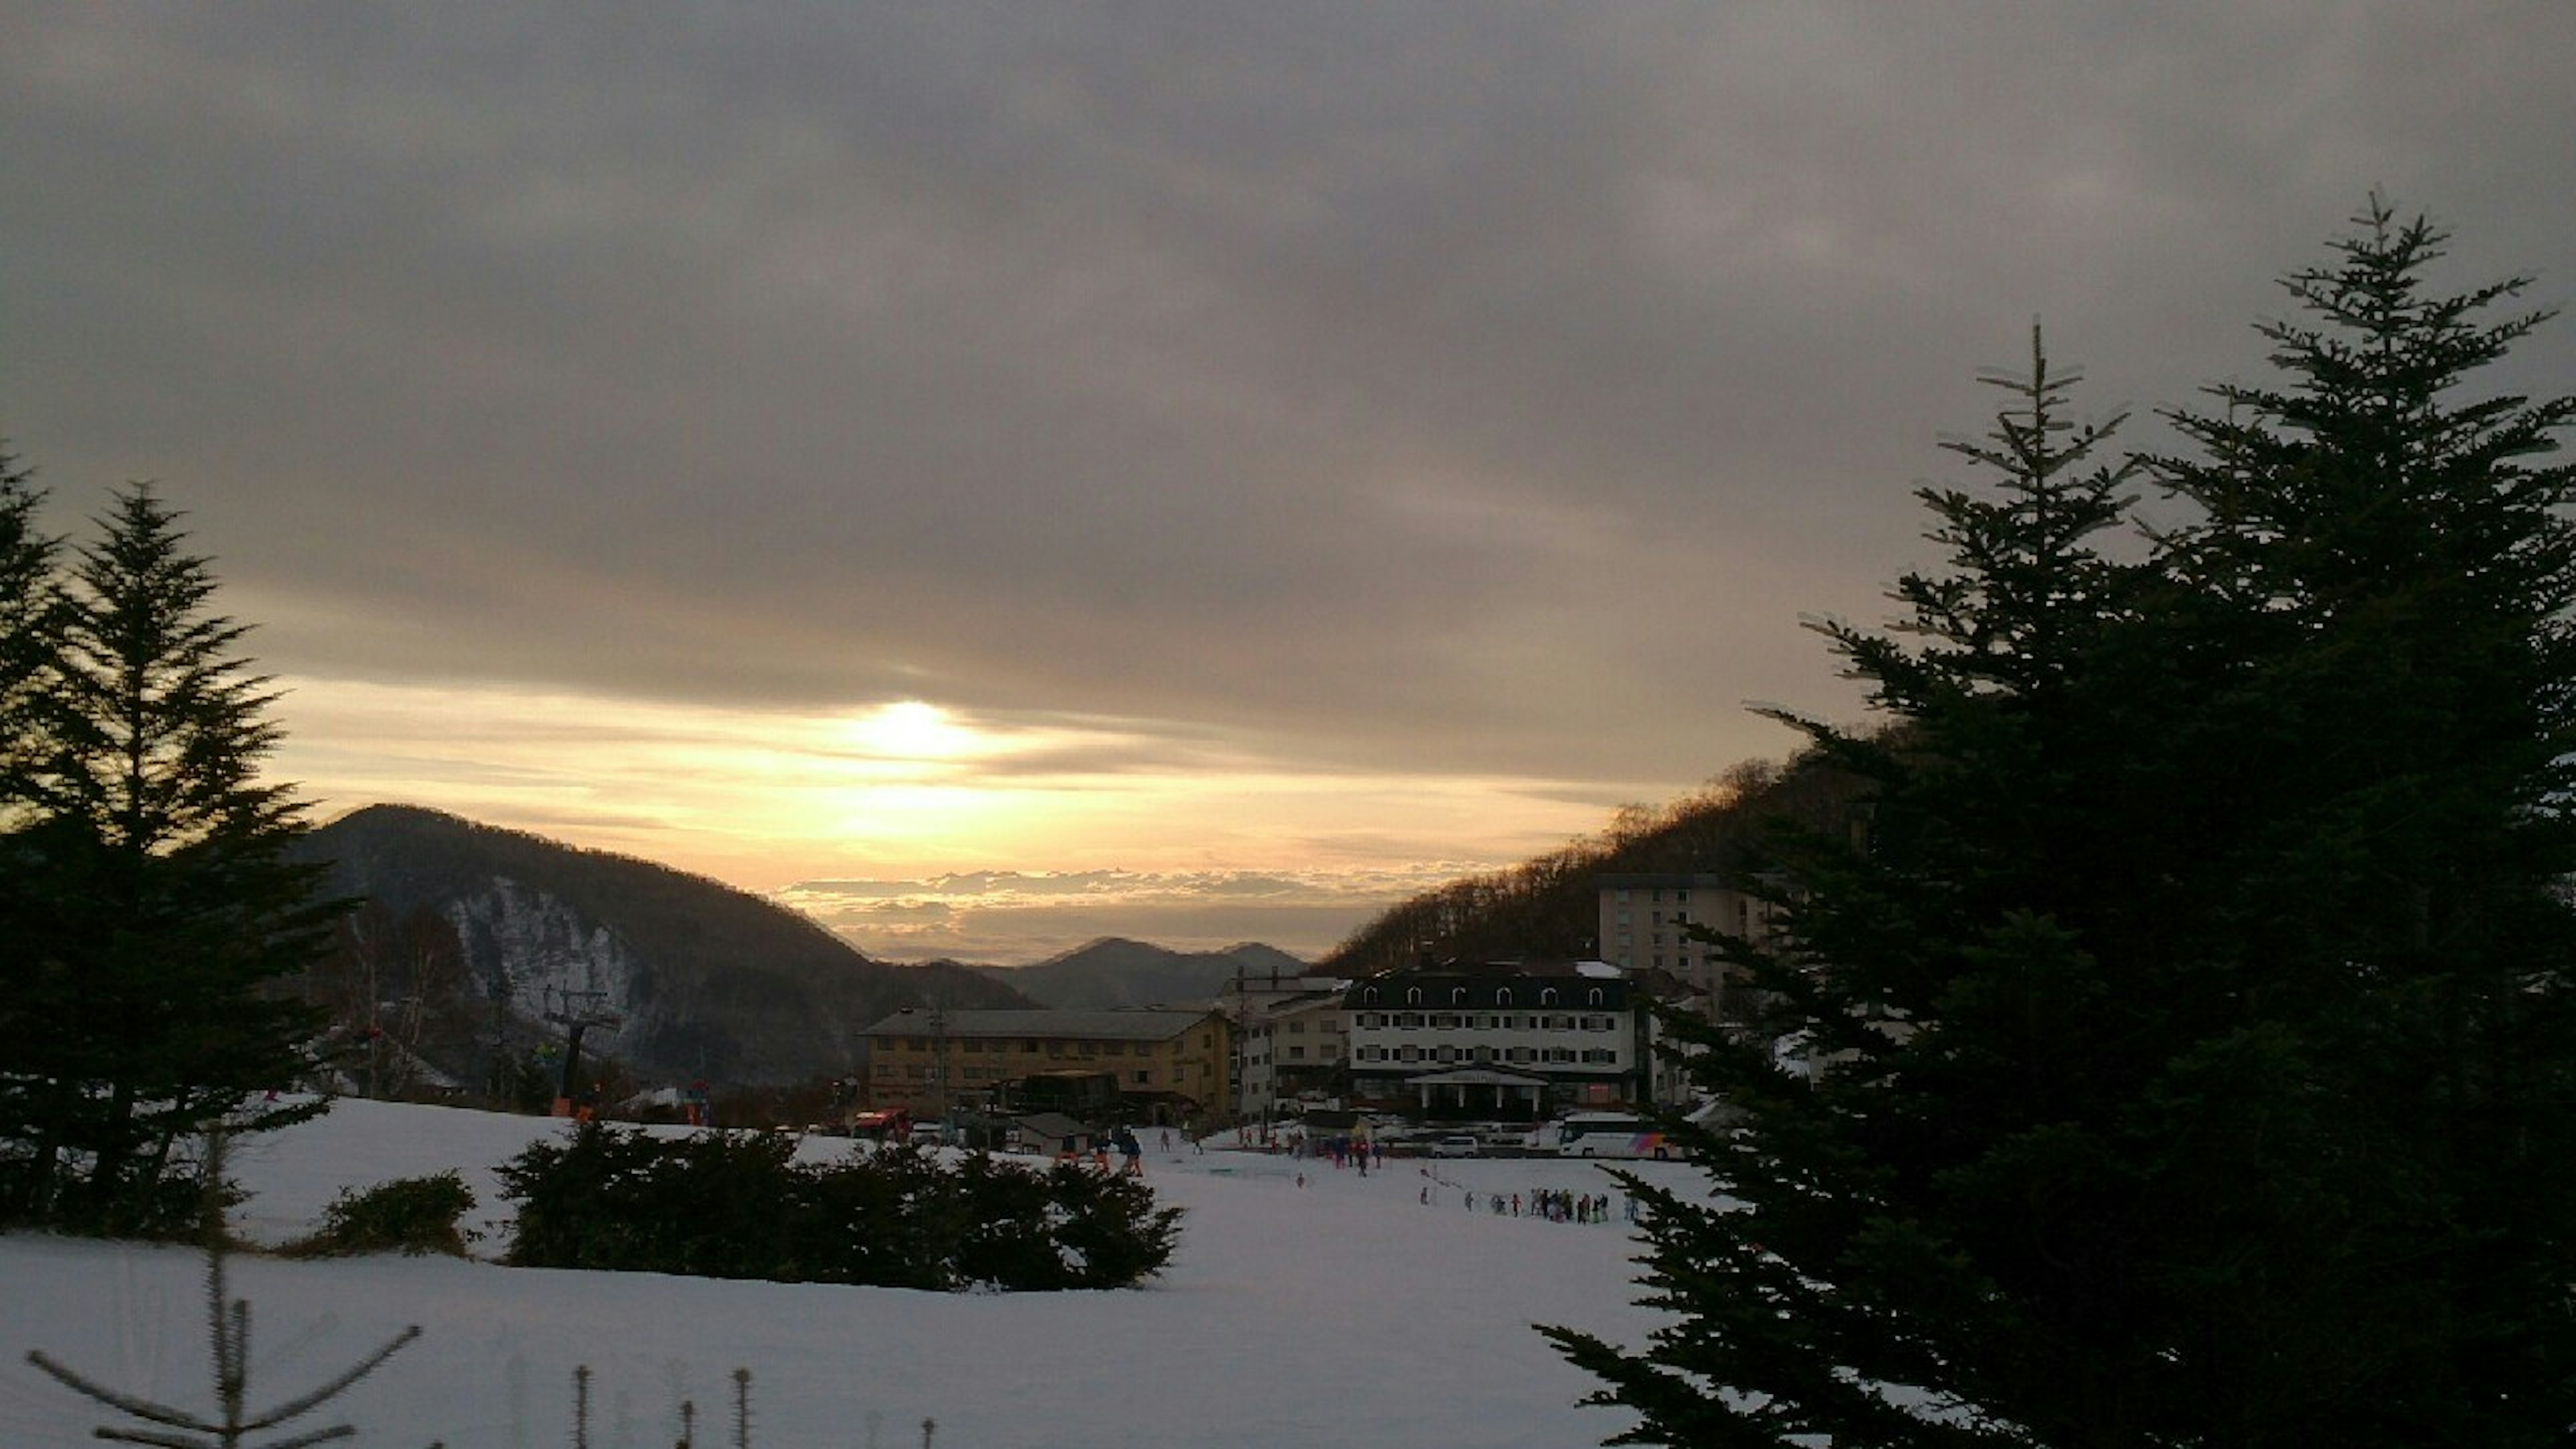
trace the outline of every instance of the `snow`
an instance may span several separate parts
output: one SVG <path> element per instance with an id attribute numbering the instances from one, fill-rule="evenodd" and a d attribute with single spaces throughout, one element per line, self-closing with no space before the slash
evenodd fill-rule
<path id="1" fill-rule="evenodd" d="M 1493 1449 L 1598 1443 L 1633 1422 L 1624 1410 L 1576 1405 L 1597 1383 L 1563 1361 L 1529 1326 L 1556 1321 L 1637 1346 L 1658 1320 L 1634 1299 L 1629 1229 L 1494 1216 L 1485 1197 L 1548 1188 L 1618 1193 L 1596 1165 L 1547 1159 L 1395 1160 L 1365 1178 L 1319 1163 L 1224 1149 L 1167 1151 L 1147 1132 L 1148 1174 L 1163 1200 L 1187 1209 L 1179 1252 L 1165 1273 L 1140 1290 L 1061 1294 L 952 1294 L 507 1268 L 495 1262 L 394 1256 L 302 1262 L 244 1254 L 232 1259 L 232 1293 L 252 1302 L 254 1407 L 305 1392 L 414 1322 L 427 1332 L 340 1400 L 267 1436 L 347 1421 L 361 1444 L 519 1449 L 571 1443 L 573 1370 L 592 1369 L 590 1443 L 603 1449 L 664 1449 L 678 1441 L 679 1401 L 696 1402 L 699 1446 L 731 1445 L 733 1370 L 751 1370 L 752 1445 L 773 1449 L 905 1449 L 932 1418 L 941 1449 L 1213 1445 L 1305 1449 L 1344 1445 Z M 17 1234 L 0 1238 L 0 1443 L 27 1448 L 89 1444 L 96 1424 L 129 1424 L 26 1364 L 30 1348 L 118 1389 L 204 1411 L 209 1407 L 201 1256 L 192 1251 Z M 560 1123 L 462 1110 L 343 1101 L 321 1120 L 236 1146 L 233 1176 L 254 1194 L 236 1216 L 249 1238 L 272 1245 L 306 1232 L 340 1189 L 457 1168 L 478 1196 L 479 1252 L 498 1256 L 507 1209 L 491 1170 Z M 1701 1181 L 1680 1164 L 1634 1163 L 1643 1176 L 1686 1191 Z M 845 1140 L 812 1138 L 801 1150 L 822 1157 L 854 1150 Z"/>

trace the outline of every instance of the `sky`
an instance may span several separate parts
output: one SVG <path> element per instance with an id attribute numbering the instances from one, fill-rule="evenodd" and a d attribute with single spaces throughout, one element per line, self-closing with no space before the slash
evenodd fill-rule
<path id="1" fill-rule="evenodd" d="M 2027 367 L 2033 321 L 2088 380 L 2077 406 L 2143 448 L 2209 383 L 2260 377 L 2281 274 L 2322 261 L 2373 189 L 2456 228 L 2451 284 L 2529 272 L 2540 305 L 2576 295 L 2576 7 L 2531 3 L 1529 4 L 110 5 L 0 0 L 0 433 L 50 490 L 47 525 L 77 539 L 123 482 L 150 478 L 187 520 L 281 698 L 277 765 L 324 817 L 397 800 L 677 865 L 797 904 L 880 957 L 1029 961 L 1100 934 L 1320 952 L 1402 895 L 1532 856 L 1797 741 L 1748 702 L 1849 722 L 1866 706 L 1802 619 L 1884 620 L 1890 581 L 1937 559 L 1914 488 L 1975 480 L 1938 446 L 1992 417 L 1981 371 Z M 2576 324 L 2559 324 L 2498 369 L 2499 386 L 2576 392 Z"/>

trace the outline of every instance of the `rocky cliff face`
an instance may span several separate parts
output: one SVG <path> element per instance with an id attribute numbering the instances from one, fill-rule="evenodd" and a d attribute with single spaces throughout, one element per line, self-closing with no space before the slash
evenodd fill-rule
<path id="1" fill-rule="evenodd" d="M 903 1007 L 926 1005 L 933 993 L 950 1006 L 1027 1006 L 1020 993 L 957 968 L 901 967 L 872 961 L 803 917 L 740 890 L 643 861 L 591 851 L 411 807 L 376 805 L 312 831 L 298 854 L 331 863 L 334 892 L 372 899 L 402 917 L 428 912 L 452 929 L 464 968 L 461 990 L 492 1025 L 486 1033 L 532 1042 L 565 1034 L 547 1019 L 572 1009 L 617 1015 L 618 1027 L 587 1034 L 583 1049 L 614 1056 L 647 1085 L 705 1080 L 718 1085 L 770 1085 L 848 1074 L 861 1068 L 859 1029 Z M 438 1065 L 469 1080 L 480 1075 L 480 1062 Z"/>
<path id="2" fill-rule="evenodd" d="M 630 1018 L 638 1014 L 637 982 L 646 973 L 640 959 L 611 928 L 590 921 L 564 901 L 510 879 L 496 876 L 482 892 L 449 900 L 441 912 L 455 931 L 466 962 L 487 999 L 499 997 L 516 1016 L 538 1021 L 566 995 L 595 1001 L 605 1010 Z"/>

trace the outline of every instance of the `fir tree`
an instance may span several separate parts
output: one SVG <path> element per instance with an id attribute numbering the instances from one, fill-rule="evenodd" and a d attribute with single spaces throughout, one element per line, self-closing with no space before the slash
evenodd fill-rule
<path id="1" fill-rule="evenodd" d="M 47 616 L 57 543 L 39 531 L 35 512 L 44 495 L 33 486 L 32 474 L 0 445 L 0 832 L 23 822 L 32 783 L 36 734 L 33 717 L 38 679 L 45 674 L 52 634 Z"/>
<path id="2" fill-rule="evenodd" d="M 259 1124 L 244 1102 L 295 1077 L 310 1013 L 261 989 L 300 970 L 321 947 L 337 908 L 313 899 L 318 873 L 282 855 L 303 824 L 290 789 L 259 780 L 258 768 L 277 740 L 266 681 L 248 673 L 237 651 L 246 628 L 209 610 L 216 583 L 207 562 L 186 552 L 177 516 L 146 486 L 124 491 L 49 603 L 50 645 L 20 740 L 35 757 L 24 778 L 25 820 L 8 835 L 14 939 L 7 958 L 8 1059 L 0 1084 L 13 1151 L 7 1208 L 18 1215 L 118 1229 L 186 1221 L 190 1189 L 171 1172 L 173 1147 L 220 1119 Z"/>
<path id="3" fill-rule="evenodd" d="M 2307 1194 L 2318 1209 L 2288 1244 L 2261 1346 L 2294 1345 L 2290 1367 L 2338 1400 L 2309 1421 L 2358 1442 L 2560 1443 L 2576 1418 L 2576 1340 L 2569 1336 L 2576 1046 L 2567 972 L 2576 950 L 2564 888 L 2576 870 L 2576 823 L 2568 818 L 2576 655 L 2576 531 L 2566 519 L 2576 468 L 2534 464 L 2576 415 L 2576 400 L 2467 395 L 2471 379 L 2552 314 L 2507 311 L 2528 285 L 2521 277 L 2445 294 L 2427 281 L 2447 234 L 2374 198 L 2329 263 L 2286 279 L 2299 314 L 2263 327 L 2280 383 L 2214 388 L 2221 412 L 2171 414 L 2197 454 L 2154 460 L 2157 477 L 2207 514 L 2166 549 L 2177 575 L 2227 601 L 2251 661 L 2229 696 L 2241 760 L 2239 830 L 2222 842 L 2232 888 L 2208 948 L 2264 971 L 2241 1011 L 2276 1028 L 2306 1101 L 2329 1103 L 2302 1154 L 2261 1142 L 2268 1185 Z"/>
<path id="4" fill-rule="evenodd" d="M 2570 1422 L 2567 1241 L 2576 1054 L 2566 1003 L 2565 663 L 2566 473 L 2523 468 L 2569 413 L 2507 399 L 2447 409 L 2440 397 L 2538 320 L 2474 321 L 2518 283 L 2438 300 L 2416 295 L 2439 234 L 2374 209 L 2338 268 L 2288 279 L 2315 324 L 2266 327 L 2293 387 L 2225 391 L 2230 417 L 2177 419 L 2210 456 L 2149 465 L 2208 514 L 2122 565 L 2086 543 L 2122 511 L 2123 470 L 2085 467 L 2100 435 L 2059 431 L 2059 386 L 2040 358 L 1989 442 L 1959 449 L 2004 475 L 1995 498 L 1927 490 L 1951 571 L 1901 582 L 1902 637 L 1827 627 L 1892 723 L 1871 737 L 1810 727 L 1820 750 L 1874 782 L 1865 832 L 1797 838 L 1777 937 L 1732 947 L 1777 1006 L 1766 1033 L 1728 1039 L 1702 1026 L 1701 1078 L 1745 1109 L 1738 1131 L 1695 1134 L 1718 1190 L 1709 1203 L 1649 1192 L 1649 1299 L 1681 1315 L 1639 1356 L 1563 1328 L 1547 1332 L 1643 1418 L 1633 1443 L 2051 1445 L 2559 1442 Z M 1779 1071 L 1771 1038 L 1799 1043 L 1813 1070 Z"/>

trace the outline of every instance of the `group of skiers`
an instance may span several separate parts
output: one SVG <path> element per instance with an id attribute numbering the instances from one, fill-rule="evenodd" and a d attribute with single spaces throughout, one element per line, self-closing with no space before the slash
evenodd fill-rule
<path id="1" fill-rule="evenodd" d="M 1497 1216 L 1532 1217 L 1558 1222 L 1594 1224 L 1611 1222 L 1614 1201 L 1611 1194 L 1578 1194 L 1562 1189 L 1533 1189 L 1529 1194 L 1492 1192 L 1481 1196 L 1473 1187 L 1462 1190 L 1462 1207 L 1472 1213 L 1483 1203 Z M 1424 1206 L 1435 1205 L 1435 1186 L 1443 1188 L 1458 1186 L 1435 1177 L 1426 1169 L 1419 1199 Z M 1638 1222 L 1638 1201 L 1632 1196 L 1622 1198 L 1624 1222 Z"/>

